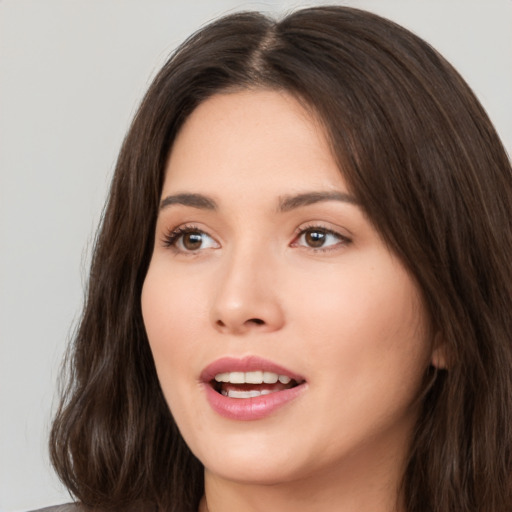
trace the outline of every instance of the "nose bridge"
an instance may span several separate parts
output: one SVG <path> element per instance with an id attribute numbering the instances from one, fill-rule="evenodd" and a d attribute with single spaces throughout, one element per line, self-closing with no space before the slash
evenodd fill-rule
<path id="1" fill-rule="evenodd" d="M 223 262 L 222 270 L 219 272 L 212 310 L 212 319 L 218 329 L 235 333 L 242 333 L 255 329 L 268 331 L 275 330 L 281 327 L 284 319 L 275 279 L 278 272 L 278 262 L 268 247 L 254 240 L 246 240 L 228 249 Z"/>

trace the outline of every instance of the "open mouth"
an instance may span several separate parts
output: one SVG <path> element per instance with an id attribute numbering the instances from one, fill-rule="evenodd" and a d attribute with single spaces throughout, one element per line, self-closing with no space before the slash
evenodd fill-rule
<path id="1" fill-rule="evenodd" d="M 299 382 L 289 376 L 267 371 L 255 371 L 242 372 L 238 371 L 219 373 L 209 382 L 214 390 L 222 395 L 230 398 L 245 399 L 258 397 L 293 388 L 303 383 L 304 381 Z"/>
<path id="2" fill-rule="evenodd" d="M 201 373 L 200 380 L 205 388 L 207 401 L 213 410 L 221 416 L 230 420 L 243 421 L 249 421 L 262 419 L 273 414 L 302 395 L 307 389 L 307 382 L 302 376 L 271 361 L 254 355 L 239 358 L 235 357 L 223 357 L 209 364 Z"/>

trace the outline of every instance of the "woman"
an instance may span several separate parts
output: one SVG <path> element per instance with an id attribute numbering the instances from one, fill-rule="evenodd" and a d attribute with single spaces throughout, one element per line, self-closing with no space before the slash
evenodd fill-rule
<path id="1" fill-rule="evenodd" d="M 81 504 L 96 509 L 194 511 L 260 510 L 425 511 L 503 512 L 510 509 L 512 371 L 510 302 L 512 281 L 507 256 L 512 249 L 509 206 L 512 202 L 512 174 L 508 158 L 486 114 L 459 75 L 428 45 L 404 29 L 369 13 L 340 6 L 300 10 L 276 23 L 256 13 L 234 14 L 211 24 L 189 39 L 163 68 L 150 87 L 123 145 L 92 263 L 88 297 L 73 351 L 70 381 L 50 437 L 53 462 L 62 479 Z"/>

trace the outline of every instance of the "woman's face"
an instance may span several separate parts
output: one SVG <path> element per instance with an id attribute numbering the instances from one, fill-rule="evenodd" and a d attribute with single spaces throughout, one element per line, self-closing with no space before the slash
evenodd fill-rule
<path id="1" fill-rule="evenodd" d="M 357 473 L 357 468 L 395 471 L 407 449 L 407 441 L 417 415 L 416 400 L 432 355 L 424 307 L 416 284 L 399 260 L 390 252 L 350 192 L 334 160 L 320 124 L 290 95 L 263 90 L 219 94 L 202 103 L 190 116 L 177 137 L 168 160 L 157 225 L 154 251 L 142 292 L 143 317 L 163 392 L 184 439 L 212 476 L 238 481 L 268 483 L 291 481 L 311 475 Z"/>

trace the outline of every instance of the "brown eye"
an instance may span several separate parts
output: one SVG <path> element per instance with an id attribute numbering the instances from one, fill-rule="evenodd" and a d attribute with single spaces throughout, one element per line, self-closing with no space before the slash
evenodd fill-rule
<path id="1" fill-rule="evenodd" d="M 314 248 L 318 248 L 323 246 L 327 237 L 327 233 L 323 231 L 319 230 L 310 230 L 305 232 L 304 237 L 305 243 L 309 246 Z"/>
<path id="2" fill-rule="evenodd" d="M 189 232 L 182 235 L 182 244 L 184 249 L 191 251 L 195 250 L 200 249 L 203 242 L 203 234 L 199 232 Z"/>
<path id="3" fill-rule="evenodd" d="M 192 253 L 206 249 L 216 249 L 221 247 L 216 240 L 206 233 L 196 228 L 182 227 L 178 227 L 166 236 L 163 241 L 165 246 L 174 248 L 177 252 L 186 253 Z"/>
<path id="4" fill-rule="evenodd" d="M 327 250 L 348 245 L 351 243 L 351 240 L 337 232 L 325 228 L 313 226 L 302 230 L 293 244 L 293 246 L 301 246 L 306 248 L 322 250 Z"/>

